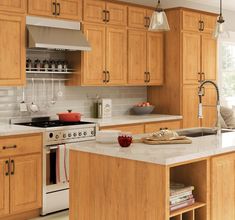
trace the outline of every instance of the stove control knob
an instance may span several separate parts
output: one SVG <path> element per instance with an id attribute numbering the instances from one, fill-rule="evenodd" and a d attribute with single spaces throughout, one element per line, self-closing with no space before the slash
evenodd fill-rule
<path id="1" fill-rule="evenodd" d="M 51 138 L 53 138 L 54 134 L 53 136 L 53 133 L 50 133 L 49 136 Z"/>
<path id="2" fill-rule="evenodd" d="M 78 135 L 81 136 L 82 136 L 82 132 L 79 132 Z"/>
<path id="3" fill-rule="evenodd" d="M 70 132 L 68 135 L 68 136 L 70 139 L 72 135 L 71 134 Z"/>
<path id="4" fill-rule="evenodd" d="M 63 138 L 66 138 L 66 134 L 63 134 Z"/>
<path id="5" fill-rule="evenodd" d="M 55 138 L 58 139 L 59 139 L 59 135 L 56 135 Z"/>
<path id="6" fill-rule="evenodd" d="M 85 137 L 87 134 L 87 132 L 82 133 L 84 134 Z"/>
<path id="7" fill-rule="evenodd" d="M 77 133 L 73 133 L 73 136 L 76 137 L 77 135 Z"/>
<path id="8" fill-rule="evenodd" d="M 91 133 L 92 137 L 94 135 L 94 131 L 92 129 Z"/>

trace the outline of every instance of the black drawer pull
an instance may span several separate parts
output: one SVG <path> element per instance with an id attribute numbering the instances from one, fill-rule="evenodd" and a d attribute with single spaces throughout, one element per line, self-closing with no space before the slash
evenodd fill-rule
<path id="1" fill-rule="evenodd" d="M 14 160 L 11 160 L 11 167 L 12 165 L 11 175 L 14 175 L 15 173 L 15 164 Z"/>
<path id="2" fill-rule="evenodd" d="M 10 146 L 3 146 L 2 149 L 5 150 L 9 149 L 13 149 L 17 148 L 17 145 L 14 145 Z"/>
<path id="3" fill-rule="evenodd" d="M 5 176 L 9 176 L 10 166 L 10 164 L 8 160 L 4 162 L 6 163 L 5 164 L 7 168 L 7 170 L 5 174 Z"/>

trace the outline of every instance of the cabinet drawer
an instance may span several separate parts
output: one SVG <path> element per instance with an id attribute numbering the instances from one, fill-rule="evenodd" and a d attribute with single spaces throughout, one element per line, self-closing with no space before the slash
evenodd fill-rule
<path id="1" fill-rule="evenodd" d="M 162 129 L 167 129 L 165 128 L 172 130 L 180 129 L 181 127 L 181 121 L 172 121 L 168 122 L 169 121 L 165 122 L 161 122 L 153 123 L 145 124 L 145 133 L 152 133 L 158 131 Z"/>
<path id="2" fill-rule="evenodd" d="M 42 135 L 40 134 L 32 134 L 34 135 L 26 136 L 25 135 L 19 136 L 13 136 L 1 137 L 0 140 L 0 157 L 5 157 L 21 155 L 33 153 L 41 152 L 42 148 Z"/>
<path id="3" fill-rule="evenodd" d="M 115 126 L 107 127 L 103 127 L 99 130 L 121 130 L 123 132 L 131 132 L 133 134 L 143 134 L 144 132 L 144 124 L 138 124 L 136 125 L 131 125 Z"/>

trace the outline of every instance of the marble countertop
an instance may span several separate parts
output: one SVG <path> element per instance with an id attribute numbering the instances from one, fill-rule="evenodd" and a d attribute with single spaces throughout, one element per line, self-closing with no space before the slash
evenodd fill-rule
<path id="1" fill-rule="evenodd" d="M 230 132 L 219 135 L 215 135 L 193 138 L 192 139 L 192 144 L 180 145 L 172 144 L 174 145 L 148 145 L 140 143 L 134 143 L 131 147 L 127 148 L 123 148 L 119 147 L 119 144 L 102 144 L 92 141 L 71 145 L 70 149 L 85 152 L 127 159 L 158 164 L 163 165 L 172 165 L 178 163 L 189 161 L 196 159 L 213 156 L 221 154 L 235 151 L 235 132 Z"/>
<path id="2" fill-rule="evenodd" d="M 177 120 L 181 120 L 182 118 L 182 116 L 178 115 L 166 115 L 154 114 L 151 114 L 147 115 L 134 115 L 118 116 L 110 118 L 104 119 L 85 118 L 81 120 L 94 122 L 96 123 L 101 127 L 110 126 L 114 126 L 130 124 L 146 123 L 157 122 L 166 121 Z"/>
<path id="3" fill-rule="evenodd" d="M 4 124 L 0 124 L 0 137 L 5 136 L 18 135 L 31 134 L 36 133 L 40 133 L 45 131 L 45 129 L 41 128 L 37 128 L 24 126 L 16 125 Z"/>

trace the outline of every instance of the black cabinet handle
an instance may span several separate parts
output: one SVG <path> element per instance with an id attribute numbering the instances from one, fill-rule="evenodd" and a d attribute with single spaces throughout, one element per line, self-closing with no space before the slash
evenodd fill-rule
<path id="1" fill-rule="evenodd" d="M 57 13 L 57 11 L 56 2 L 54 2 L 52 3 L 54 11 L 53 9 L 53 15 L 56 15 Z"/>
<path id="2" fill-rule="evenodd" d="M 15 164 L 14 160 L 11 160 L 11 164 L 12 170 L 11 171 L 11 175 L 14 175 L 15 173 Z"/>
<path id="3" fill-rule="evenodd" d="M 202 22 L 202 30 L 203 32 L 205 28 L 205 24 L 203 20 Z"/>
<path id="4" fill-rule="evenodd" d="M 202 82 L 202 76 L 201 72 L 198 72 L 198 81 L 199 83 Z"/>
<path id="5" fill-rule="evenodd" d="M 145 23 L 144 27 L 148 28 L 149 27 L 148 24 L 148 17 L 146 16 L 144 17 Z"/>
<path id="6" fill-rule="evenodd" d="M 102 13 L 103 13 L 102 18 L 103 16 L 103 22 L 106 22 L 107 21 L 107 17 L 106 10 L 103 10 Z"/>
<path id="7" fill-rule="evenodd" d="M 203 72 L 201 73 L 202 77 L 202 81 L 205 81 L 206 79 L 205 73 Z"/>
<path id="8" fill-rule="evenodd" d="M 144 82 L 147 83 L 147 72 L 144 72 Z"/>
<path id="9" fill-rule="evenodd" d="M 2 149 L 5 150 L 9 149 L 13 149 L 17 148 L 17 145 L 14 145 L 10 146 L 3 146 Z"/>
<path id="10" fill-rule="evenodd" d="M 57 3 L 58 11 L 56 14 L 58 17 L 60 14 L 61 10 L 60 3 Z"/>
<path id="11" fill-rule="evenodd" d="M 151 80 L 151 76 L 150 72 L 146 73 L 148 74 L 148 84 Z"/>
<path id="12" fill-rule="evenodd" d="M 110 11 L 106 11 L 107 17 L 106 22 L 109 22 L 110 20 Z"/>
<path id="13" fill-rule="evenodd" d="M 107 77 L 108 75 L 107 80 L 106 82 L 109 83 L 110 81 L 110 73 L 111 72 L 107 71 Z"/>
<path id="14" fill-rule="evenodd" d="M 103 71 L 104 79 L 103 78 L 103 83 L 107 83 L 107 72 L 105 71 Z"/>
<path id="15" fill-rule="evenodd" d="M 7 168 L 7 170 L 5 174 L 5 176 L 9 176 L 10 166 L 10 164 L 8 160 L 4 162 L 6 163 L 5 164 Z"/>

